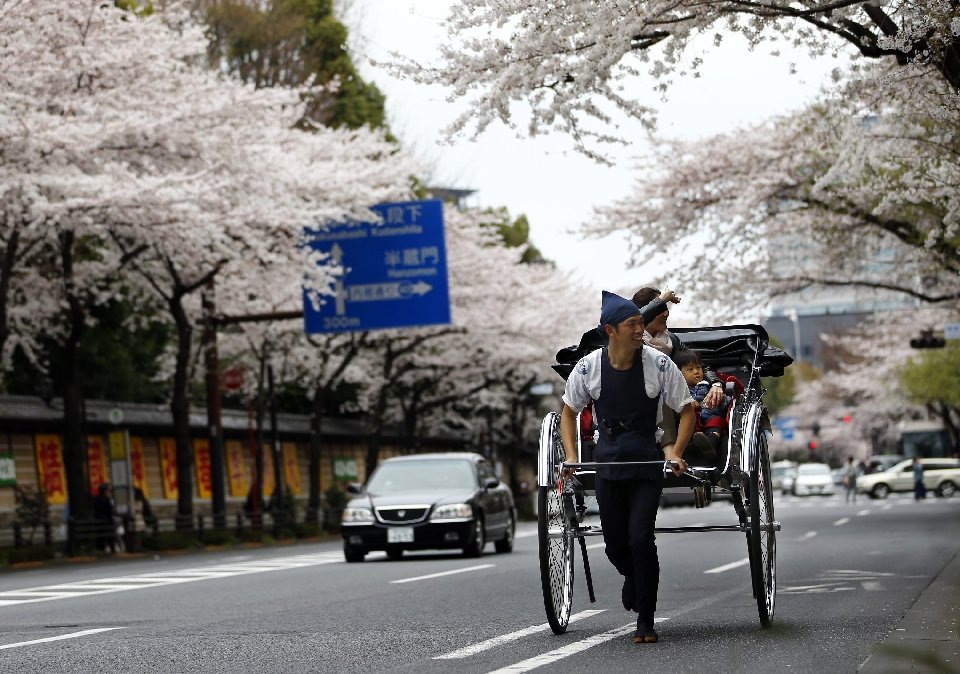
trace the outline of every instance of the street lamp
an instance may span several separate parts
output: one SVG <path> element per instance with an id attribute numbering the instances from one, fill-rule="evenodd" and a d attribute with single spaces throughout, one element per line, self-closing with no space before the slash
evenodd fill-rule
<path id="1" fill-rule="evenodd" d="M 799 317 L 795 308 L 791 308 L 784 311 L 784 315 L 793 323 L 794 345 L 794 354 L 796 362 L 802 362 L 802 357 L 800 341 Z"/>

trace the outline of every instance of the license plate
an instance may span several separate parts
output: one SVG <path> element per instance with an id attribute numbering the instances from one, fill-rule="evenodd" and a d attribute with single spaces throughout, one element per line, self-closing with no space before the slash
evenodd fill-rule
<path id="1" fill-rule="evenodd" d="M 413 527 L 395 527 L 387 529 L 387 543 L 412 543 L 414 540 L 414 531 Z"/>

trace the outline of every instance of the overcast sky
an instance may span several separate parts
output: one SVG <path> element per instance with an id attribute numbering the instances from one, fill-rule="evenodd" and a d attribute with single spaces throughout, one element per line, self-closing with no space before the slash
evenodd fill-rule
<path id="1" fill-rule="evenodd" d="M 563 136 L 522 139 L 502 126 L 489 129 L 476 142 L 461 140 L 452 145 L 444 144 L 442 131 L 464 107 L 460 102 L 447 103 L 445 90 L 396 79 L 368 62 L 388 60 L 390 51 L 427 63 L 436 57 L 435 47 L 446 36 L 442 23 L 453 0 L 352 0 L 344 22 L 349 26 L 352 52 L 364 78 L 374 81 L 386 95 L 390 127 L 406 147 L 434 168 L 430 178 L 435 185 L 477 190 L 469 205 L 487 207 L 506 206 L 513 217 L 526 213 L 531 225 L 531 240 L 546 256 L 597 287 L 627 293 L 649 282 L 664 267 L 647 264 L 631 270 L 622 237 L 614 236 L 601 240 L 586 240 L 576 233 L 579 226 L 590 219 L 594 205 L 610 203 L 627 195 L 637 175 L 635 158 L 643 151 L 646 137 L 640 127 L 622 129 L 638 142 L 614 154 L 614 166 L 602 166 L 575 152 L 569 139 Z M 659 134 L 695 138 L 731 130 L 794 109 L 813 99 L 838 62 L 827 59 L 813 61 L 802 54 L 776 57 L 765 51 L 749 52 L 735 35 L 720 48 L 708 47 L 701 79 L 680 79 L 670 91 L 666 103 L 644 86 L 637 86 L 637 97 L 659 110 Z M 791 61 L 795 62 L 796 74 L 789 75 Z M 674 316 L 683 320 L 682 304 Z"/>

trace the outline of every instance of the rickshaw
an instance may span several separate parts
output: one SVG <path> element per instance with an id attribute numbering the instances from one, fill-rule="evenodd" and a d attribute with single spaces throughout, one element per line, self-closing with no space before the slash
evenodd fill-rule
<path id="1" fill-rule="evenodd" d="M 715 465 L 689 466 L 681 476 L 675 476 L 664 461 L 605 463 L 601 465 L 663 464 L 663 487 L 686 486 L 693 490 L 697 508 L 709 504 L 715 492 L 728 492 L 736 515 L 736 524 L 709 526 L 656 527 L 655 533 L 734 532 L 745 534 L 753 592 L 762 627 L 770 628 L 774 617 L 776 593 L 776 534 L 781 525 L 775 518 L 768 441 L 772 429 L 762 398 L 765 390 L 761 378 L 782 376 L 793 359 L 781 349 L 771 346 L 765 329 L 757 325 L 729 326 L 673 329 L 685 346 L 697 352 L 702 361 L 725 380 L 725 393 L 733 398 L 727 413 L 728 431 Z M 599 464 L 589 460 L 588 449 L 578 433 L 577 462 L 566 462 L 560 436 L 559 413 L 551 412 L 542 420 L 538 457 L 538 531 L 540 570 L 546 616 L 554 634 L 565 633 L 572 613 L 575 541 L 579 541 L 590 602 L 595 601 L 585 538 L 602 535 L 602 525 L 584 523 L 585 499 L 596 494 L 589 486 Z M 581 357 L 604 344 L 598 332 L 587 332 L 579 345 L 559 350 L 553 369 L 565 379 Z M 571 477 L 562 477 L 563 468 L 571 469 Z"/>

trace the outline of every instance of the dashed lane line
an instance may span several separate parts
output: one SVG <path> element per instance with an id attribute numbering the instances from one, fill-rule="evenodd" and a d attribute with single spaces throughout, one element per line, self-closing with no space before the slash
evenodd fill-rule
<path id="1" fill-rule="evenodd" d="M 483 564 L 474 566 L 457 569 L 441 572 L 415 577 L 390 581 L 393 584 L 400 584 L 419 581 L 467 572 L 485 569 L 494 567 L 494 564 Z"/>
<path id="2" fill-rule="evenodd" d="M 434 658 L 436 660 L 444 660 L 465 658 L 509 642 L 518 640 L 529 635 L 547 631 L 550 627 L 549 623 L 529 627 L 483 641 Z M 607 608 L 597 610 L 586 610 L 573 615 L 569 618 L 571 623 L 605 612 Z"/>
<path id="3" fill-rule="evenodd" d="M 124 627 L 108 627 L 106 628 L 95 628 L 72 633 L 37 639 L 9 644 L 0 645 L 0 649 L 7 649 L 31 645 L 81 637 L 120 629 L 124 629 Z"/>
<path id="4" fill-rule="evenodd" d="M 817 531 L 807 531 L 804 535 L 797 539 L 798 542 L 802 542 L 813 538 L 817 535 Z"/>
<path id="5" fill-rule="evenodd" d="M 625 635 L 635 630 L 636 626 L 632 623 L 589 637 L 546 653 L 541 654 L 494 671 L 489 674 L 521 673 L 529 671 L 557 661 L 595 646 Z"/>
<path id="6" fill-rule="evenodd" d="M 749 558 L 746 558 L 720 566 L 704 571 L 705 574 L 713 574 L 720 573 L 749 564 Z"/>
<path id="7" fill-rule="evenodd" d="M 845 517 L 838 520 L 834 522 L 833 523 L 834 526 L 841 526 L 849 522 L 850 518 Z"/>
<path id="8" fill-rule="evenodd" d="M 869 509 L 865 509 L 857 512 L 857 516 L 865 516 L 870 514 L 871 512 Z"/>
<path id="9" fill-rule="evenodd" d="M 98 579 L 0 592 L 0 607 L 117 592 L 152 588 L 205 580 L 210 580 L 257 573 L 292 569 L 343 562 L 342 553 L 308 554 L 238 563 L 231 563 L 163 572 L 156 572 Z"/>

